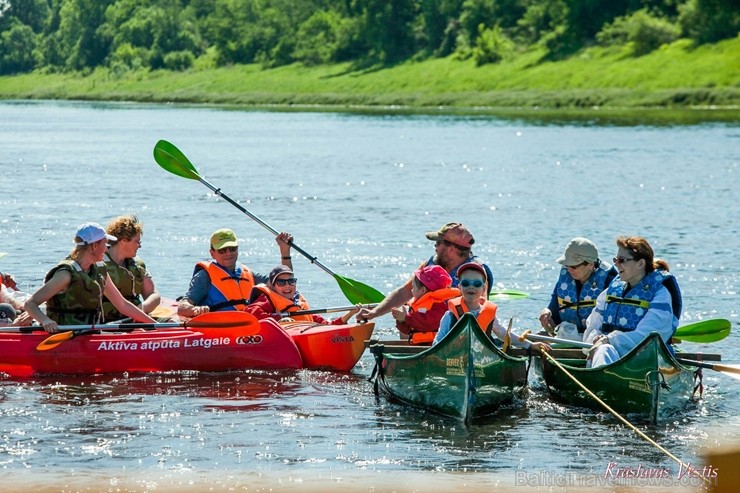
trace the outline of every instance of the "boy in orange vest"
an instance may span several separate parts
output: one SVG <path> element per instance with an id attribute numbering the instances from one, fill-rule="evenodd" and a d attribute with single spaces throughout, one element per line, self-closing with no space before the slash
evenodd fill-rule
<path id="1" fill-rule="evenodd" d="M 404 336 L 408 336 L 411 344 L 430 344 L 439 328 L 440 320 L 448 309 L 447 300 L 460 296 L 460 290 L 450 287 L 452 280 L 449 274 L 441 267 L 437 265 L 423 267 L 415 271 L 412 283 L 412 301 L 400 308 L 392 308 L 391 313 L 396 322 L 396 327 Z"/>

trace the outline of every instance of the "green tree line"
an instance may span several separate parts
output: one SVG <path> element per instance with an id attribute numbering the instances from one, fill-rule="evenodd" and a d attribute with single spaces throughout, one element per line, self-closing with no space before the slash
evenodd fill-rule
<path id="1" fill-rule="evenodd" d="M 451 56 L 474 60 L 478 65 L 492 63 L 534 47 L 541 48 L 546 59 L 564 58 L 590 45 L 629 45 L 636 57 L 680 38 L 688 38 L 699 45 L 737 36 L 740 29 L 740 4 L 735 0 L 0 0 L 0 74 L 15 74 L 36 71 L 88 71 L 104 66 L 114 72 L 141 69 L 185 70 L 194 66 L 205 67 L 258 63 L 269 68 L 298 62 L 309 65 L 351 61 L 359 66 L 386 65 L 411 60 Z"/>

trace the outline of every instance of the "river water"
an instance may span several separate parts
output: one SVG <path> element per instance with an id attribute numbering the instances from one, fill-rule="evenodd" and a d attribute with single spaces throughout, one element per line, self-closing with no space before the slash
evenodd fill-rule
<path id="1" fill-rule="evenodd" d="M 241 240 L 241 261 L 263 274 L 280 261 L 272 235 L 199 183 L 169 174 L 156 164 L 151 153 L 158 139 L 170 140 L 186 154 L 204 178 L 276 229 L 292 232 L 296 243 L 337 273 L 389 292 L 434 251 L 423 234 L 453 220 L 466 223 L 476 236 L 475 253 L 492 267 L 498 286 L 530 292 L 529 299 L 498 303 L 501 318 L 514 317 L 516 328 L 536 328 L 538 311 L 546 304 L 559 267 L 554 263 L 571 237 L 588 236 L 599 246 L 603 259 L 615 256 L 617 235 L 643 235 L 670 264 L 684 291 L 684 323 L 711 318 L 730 318 L 734 332 L 721 343 L 685 346 L 690 350 L 722 353 L 725 362 L 740 361 L 737 298 L 740 285 L 739 242 L 740 128 L 734 123 L 631 125 L 556 122 L 476 116 L 376 115 L 345 113 L 243 111 L 158 105 L 1 101 L 0 106 L 0 168 L 2 179 L 0 234 L 0 270 L 13 273 L 24 291 L 34 291 L 49 268 L 70 251 L 76 225 L 89 220 L 104 224 L 119 214 L 136 213 L 144 223 L 142 255 L 163 295 L 175 297 L 185 292 L 195 262 L 206 257 L 210 232 L 221 227 L 233 228 Z M 246 371 L 223 374 L 126 375 L 0 381 L 0 490 L 97 491 L 197 491 L 206 490 L 265 491 L 346 489 L 359 491 L 472 490 L 520 486 L 550 490 L 619 485 L 606 477 L 609 464 L 669 471 L 667 481 L 646 486 L 693 490 L 698 485 L 680 477 L 679 465 L 608 415 L 552 403 L 535 380 L 525 399 L 473 427 L 376 398 L 367 380 L 374 363 L 367 352 L 350 375 L 311 371 Z M 707 369 L 704 376 L 705 398 L 654 426 L 635 422 L 653 439 L 686 462 L 699 464 L 708 448 L 737 445 L 740 416 L 739 383 Z M 315 307 L 347 304 L 333 279 L 301 257 L 293 256 L 300 287 Z M 394 337 L 391 320 L 384 316 L 374 334 L 382 338 Z"/>

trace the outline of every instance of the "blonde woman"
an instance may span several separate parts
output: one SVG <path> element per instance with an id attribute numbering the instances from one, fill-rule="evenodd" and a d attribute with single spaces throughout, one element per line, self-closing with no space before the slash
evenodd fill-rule
<path id="1" fill-rule="evenodd" d="M 102 261 L 107 248 L 107 241 L 116 241 L 115 237 L 106 233 L 105 229 L 97 223 L 85 223 L 78 228 L 75 237 L 75 247 L 67 258 L 63 260 L 46 275 L 44 285 L 35 292 L 25 304 L 26 311 L 50 333 L 58 332 L 58 325 L 71 324 L 97 324 L 103 321 L 102 305 L 104 294 L 122 314 L 140 322 L 155 323 L 152 318 L 123 297 L 110 278 Z M 46 314 L 39 307 L 42 303 L 46 303 Z"/>

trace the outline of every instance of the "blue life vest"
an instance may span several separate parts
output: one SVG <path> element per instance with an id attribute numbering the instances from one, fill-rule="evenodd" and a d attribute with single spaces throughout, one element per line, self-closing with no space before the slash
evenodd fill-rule
<path id="1" fill-rule="evenodd" d="M 607 289 L 605 310 L 604 308 L 602 331 L 608 333 L 617 330 L 626 332 L 634 330 L 650 308 L 672 312 L 676 320 L 680 318 L 682 307 L 682 296 L 675 277 L 669 272 L 661 270 L 655 270 L 647 275 L 635 286 L 625 293 L 626 284 L 617 276 Z M 656 293 L 661 286 L 665 286 L 671 295 L 672 301 L 672 306 L 657 306 L 651 303 Z"/>
<path id="2" fill-rule="evenodd" d="M 579 333 L 584 333 L 586 326 L 586 320 L 595 306 L 597 297 L 608 285 L 615 276 L 615 272 L 609 263 L 601 261 L 599 265 L 578 291 L 576 281 L 568 272 L 566 268 L 561 269 L 555 290 L 561 320 L 576 325 Z"/>

